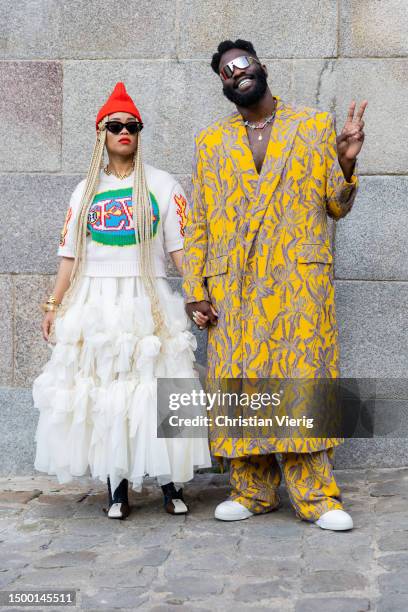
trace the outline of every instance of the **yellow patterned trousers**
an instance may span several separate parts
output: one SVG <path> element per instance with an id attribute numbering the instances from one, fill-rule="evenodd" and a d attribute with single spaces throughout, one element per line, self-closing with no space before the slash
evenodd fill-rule
<path id="1" fill-rule="evenodd" d="M 299 518 L 310 521 L 315 521 L 325 512 L 336 509 L 342 509 L 342 504 L 340 500 L 340 491 L 334 477 L 331 461 L 333 449 L 309 453 L 281 453 L 281 460 L 282 470 L 290 499 Z M 230 482 L 232 489 L 230 499 L 238 502 L 255 514 L 264 513 L 278 508 L 280 504 L 278 489 L 281 479 L 281 470 L 275 454 L 248 456 L 230 459 Z"/>

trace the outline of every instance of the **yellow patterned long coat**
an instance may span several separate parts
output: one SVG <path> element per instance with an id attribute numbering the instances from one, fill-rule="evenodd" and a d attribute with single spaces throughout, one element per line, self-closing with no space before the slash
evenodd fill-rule
<path id="1" fill-rule="evenodd" d="M 218 326 L 208 329 L 208 378 L 309 378 L 338 376 L 338 334 L 334 302 L 333 261 L 328 225 L 328 215 L 337 220 L 349 212 L 356 194 L 357 180 L 354 175 L 350 183 L 346 182 L 337 158 L 336 135 L 332 115 L 305 107 L 291 107 L 278 98 L 276 114 L 260 176 L 256 170 L 242 118 L 238 113 L 214 123 L 197 136 L 193 179 L 193 195 L 185 232 L 183 289 L 187 303 L 204 300 L 212 301 L 219 314 Z M 216 456 L 234 457 L 275 452 L 312 452 L 335 446 L 342 441 L 336 438 L 261 438 L 255 439 L 222 437 L 212 430 L 210 437 L 212 453 Z"/>

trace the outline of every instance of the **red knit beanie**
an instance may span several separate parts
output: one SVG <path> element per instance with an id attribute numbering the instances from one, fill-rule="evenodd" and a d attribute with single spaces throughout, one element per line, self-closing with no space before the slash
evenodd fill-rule
<path id="1" fill-rule="evenodd" d="M 131 99 L 126 90 L 124 83 L 118 82 L 109 98 L 99 111 L 96 118 L 96 129 L 98 129 L 99 122 L 105 117 L 116 112 L 126 112 L 132 114 L 140 123 L 142 120 L 140 114 L 132 99 Z"/>

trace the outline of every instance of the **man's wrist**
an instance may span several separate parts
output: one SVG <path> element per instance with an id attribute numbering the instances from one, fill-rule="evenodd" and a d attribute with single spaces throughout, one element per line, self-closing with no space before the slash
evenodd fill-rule
<path id="1" fill-rule="evenodd" d="M 209 301 L 209 297 L 206 288 L 201 284 L 191 284 L 184 281 L 183 291 L 185 304 L 203 301 Z"/>
<path id="2" fill-rule="evenodd" d="M 342 158 L 339 157 L 339 163 L 343 172 L 344 177 L 346 181 L 347 182 L 351 182 L 351 179 L 354 173 L 355 168 L 357 160 L 357 158 L 352 159 Z"/>

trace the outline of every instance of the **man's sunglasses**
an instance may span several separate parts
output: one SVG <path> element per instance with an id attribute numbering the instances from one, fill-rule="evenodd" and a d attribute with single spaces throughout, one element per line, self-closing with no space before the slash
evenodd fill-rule
<path id="1" fill-rule="evenodd" d="M 127 123 L 123 123 L 119 121 L 108 121 L 105 125 L 107 130 L 112 133 L 116 135 L 120 134 L 124 127 L 128 132 L 128 133 L 133 135 L 142 130 L 144 124 L 140 122 L 132 121 Z"/>
<path id="2" fill-rule="evenodd" d="M 232 77 L 235 67 L 239 69 L 244 69 L 250 66 L 251 64 L 256 63 L 260 64 L 259 60 L 251 56 L 241 56 L 236 58 L 228 63 L 221 69 L 219 74 L 224 81 Z"/>

